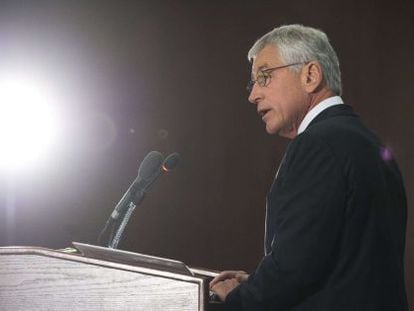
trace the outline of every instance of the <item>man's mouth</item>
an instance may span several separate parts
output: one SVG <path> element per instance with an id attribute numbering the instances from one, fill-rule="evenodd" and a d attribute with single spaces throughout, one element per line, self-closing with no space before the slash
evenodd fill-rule
<path id="1" fill-rule="evenodd" d="M 258 112 L 258 113 L 262 119 L 263 119 L 266 114 L 266 113 L 270 111 L 270 109 L 263 109 Z"/>

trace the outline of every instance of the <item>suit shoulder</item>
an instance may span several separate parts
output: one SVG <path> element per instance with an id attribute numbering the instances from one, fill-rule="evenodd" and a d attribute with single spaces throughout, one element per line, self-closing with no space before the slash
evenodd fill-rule
<path id="1" fill-rule="evenodd" d="M 301 135 L 312 137 L 323 141 L 333 147 L 333 148 L 338 145 L 344 145 L 350 148 L 353 146 L 360 148 L 364 146 L 379 146 L 381 143 L 378 137 L 374 133 L 364 126 L 358 117 L 352 116 L 334 116 L 336 117 L 331 117 L 310 125 Z"/>

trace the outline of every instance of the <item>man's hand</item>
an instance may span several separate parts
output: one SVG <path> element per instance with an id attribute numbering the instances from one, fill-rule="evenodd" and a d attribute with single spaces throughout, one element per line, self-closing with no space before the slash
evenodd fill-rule
<path id="1" fill-rule="evenodd" d="M 241 283 L 246 281 L 249 275 L 243 271 L 223 271 L 210 282 L 210 289 L 214 292 L 219 296 L 220 300 L 224 301 L 227 295 L 236 287 Z"/>

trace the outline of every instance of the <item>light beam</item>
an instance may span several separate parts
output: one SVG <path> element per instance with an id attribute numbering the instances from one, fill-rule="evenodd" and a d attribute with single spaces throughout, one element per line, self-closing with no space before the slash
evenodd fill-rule
<path id="1" fill-rule="evenodd" d="M 37 81 L 32 81 L 22 78 L 0 78 L 0 169 L 10 171 L 21 169 L 34 164 L 49 152 L 51 147 L 57 138 L 58 130 L 58 118 L 56 109 L 56 105 L 46 87 Z"/>

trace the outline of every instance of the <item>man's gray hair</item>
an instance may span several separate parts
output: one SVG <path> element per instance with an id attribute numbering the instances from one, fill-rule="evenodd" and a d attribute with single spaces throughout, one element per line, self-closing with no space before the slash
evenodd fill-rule
<path id="1" fill-rule="evenodd" d="M 342 94 L 341 76 L 338 58 L 328 39 L 327 35 L 320 30 L 302 25 L 295 24 L 293 25 L 285 25 L 274 29 L 256 41 L 249 51 L 248 56 L 249 61 L 252 61 L 261 50 L 266 46 L 270 44 L 276 45 L 282 60 L 285 64 L 298 63 L 302 63 L 314 60 L 318 61 L 321 65 L 324 78 L 329 89 L 338 95 Z M 299 72 L 301 66 L 292 66 L 291 70 Z"/>

